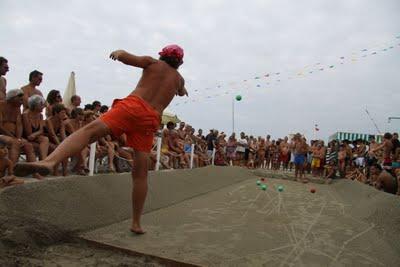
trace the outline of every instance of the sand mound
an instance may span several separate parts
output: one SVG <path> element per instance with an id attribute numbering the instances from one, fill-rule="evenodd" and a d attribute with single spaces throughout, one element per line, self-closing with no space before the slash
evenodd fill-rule
<path id="1" fill-rule="evenodd" d="M 8 245 L 27 244 L 46 244 L 63 239 L 71 233 L 78 231 L 93 229 L 128 219 L 131 215 L 131 174 L 108 174 L 91 177 L 74 176 L 59 178 L 53 178 L 38 182 L 28 183 L 20 186 L 7 188 L 0 191 L 0 237 L 3 243 Z M 193 170 L 180 170 L 164 172 L 150 172 L 149 177 L 149 192 L 145 208 L 145 212 L 162 208 L 226 186 L 233 183 L 249 178 L 250 172 L 241 168 L 206 167 Z"/>

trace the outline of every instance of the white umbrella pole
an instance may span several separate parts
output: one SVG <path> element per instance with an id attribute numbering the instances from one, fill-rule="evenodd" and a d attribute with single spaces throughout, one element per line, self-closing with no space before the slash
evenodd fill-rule
<path id="1" fill-rule="evenodd" d="M 161 136 L 157 136 L 157 156 L 156 160 L 157 159 L 156 163 L 155 170 L 158 171 L 160 167 L 160 163 L 161 151 L 161 143 L 162 139 Z"/>
<path id="2" fill-rule="evenodd" d="M 194 146 L 196 145 L 192 144 L 191 147 L 191 152 L 190 165 L 190 169 L 194 168 L 193 167 L 194 153 Z"/>
<path id="3" fill-rule="evenodd" d="M 95 142 L 91 144 L 90 145 L 89 165 L 89 176 L 93 176 L 94 172 L 95 159 L 96 147 L 96 142 Z"/>
<path id="4" fill-rule="evenodd" d="M 215 156 L 216 150 L 217 149 L 213 148 L 212 157 L 212 165 L 214 165 Z"/>

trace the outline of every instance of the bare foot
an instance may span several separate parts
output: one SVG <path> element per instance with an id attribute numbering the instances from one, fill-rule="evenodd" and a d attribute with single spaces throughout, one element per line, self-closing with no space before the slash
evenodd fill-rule
<path id="1" fill-rule="evenodd" d="M 130 231 L 135 234 L 137 235 L 141 235 L 145 233 L 145 231 L 140 227 L 135 226 L 131 228 L 130 227 Z"/>
<path id="2" fill-rule="evenodd" d="M 45 178 L 43 176 L 38 173 L 34 173 L 32 176 L 34 177 L 32 178 L 35 178 L 39 180 L 43 180 Z"/>
<path id="3" fill-rule="evenodd" d="M 31 163 L 25 162 L 18 162 L 15 167 L 14 170 L 15 175 L 18 176 L 22 177 L 37 173 L 43 176 L 44 176 L 48 175 L 51 171 L 52 168 L 50 166 L 36 162 L 29 162 Z"/>

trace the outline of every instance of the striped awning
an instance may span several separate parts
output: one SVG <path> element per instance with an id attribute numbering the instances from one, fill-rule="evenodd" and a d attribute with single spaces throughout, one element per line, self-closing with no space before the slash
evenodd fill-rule
<path id="1" fill-rule="evenodd" d="M 382 140 L 382 135 L 365 134 L 361 133 L 357 133 L 341 132 L 337 132 L 329 137 L 329 141 L 333 140 L 337 140 L 341 141 L 346 140 L 353 141 L 361 139 L 362 140 L 368 141 L 372 138 L 370 137 L 375 137 L 376 142 L 380 143 Z"/>

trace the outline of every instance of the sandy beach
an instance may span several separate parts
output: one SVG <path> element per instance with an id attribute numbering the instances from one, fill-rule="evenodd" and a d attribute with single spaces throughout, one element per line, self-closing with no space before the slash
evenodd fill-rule
<path id="1" fill-rule="evenodd" d="M 345 180 L 336 181 L 330 185 L 316 183 L 304 184 L 293 182 L 290 174 L 265 171 L 252 171 L 236 167 L 209 167 L 192 170 L 183 170 L 156 172 L 150 174 L 150 188 L 143 221 L 148 232 L 143 236 L 134 236 L 128 232 L 130 213 L 130 178 L 128 174 L 81 177 L 51 178 L 41 182 L 33 182 L 0 191 L 1 224 L 0 228 L 1 266 L 34 266 L 128 266 L 137 265 L 144 266 L 185 265 L 206 266 L 225 265 L 258 266 L 264 264 L 291 266 L 330 264 L 341 266 L 352 264 L 365 264 L 395 266 L 399 259 L 400 247 L 392 238 L 400 233 L 399 224 L 400 213 L 397 198 L 356 182 Z M 266 191 L 261 190 L 255 182 L 265 177 Z M 285 188 L 281 193 L 276 190 L 279 184 Z M 310 188 L 316 188 L 316 194 L 309 193 Z"/>

